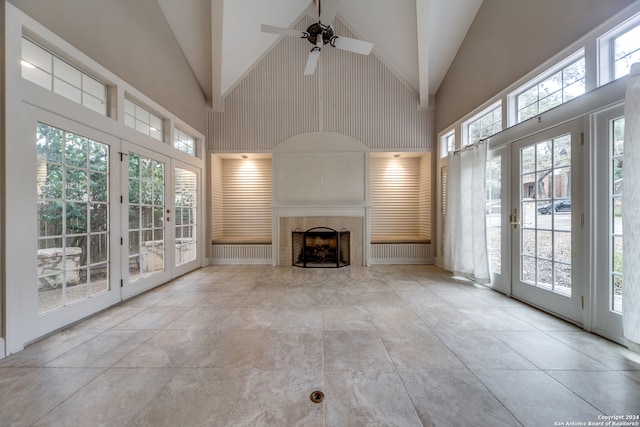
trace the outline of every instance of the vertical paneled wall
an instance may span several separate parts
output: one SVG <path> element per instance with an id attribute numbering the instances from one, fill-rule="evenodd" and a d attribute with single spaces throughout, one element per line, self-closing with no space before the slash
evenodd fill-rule
<path id="1" fill-rule="evenodd" d="M 431 239 L 432 225 L 432 178 L 431 155 L 432 154 L 428 153 L 420 157 L 419 205 L 419 236 L 427 239 Z"/>
<path id="2" fill-rule="evenodd" d="M 430 168 L 424 166 L 429 163 L 428 159 L 424 160 L 420 157 L 371 157 L 370 164 L 371 241 L 401 240 L 422 238 L 426 239 L 430 238 L 430 194 L 425 194 L 425 188 L 430 185 Z"/>
<path id="3" fill-rule="evenodd" d="M 211 112 L 209 123 L 209 149 L 218 152 L 269 152 L 281 142 L 293 136 L 310 132 L 336 132 L 353 137 L 371 149 L 392 149 L 400 151 L 427 151 L 431 149 L 428 111 L 418 110 L 417 93 L 389 69 L 374 53 L 365 56 L 338 50 L 327 45 L 323 48 L 316 74 L 304 77 L 303 72 L 311 45 L 305 40 L 284 36 L 277 44 L 224 98 L 224 112 Z M 356 37 L 338 18 L 334 26 L 337 35 Z M 303 31 L 313 21 L 306 15 L 294 27 Z"/>
<path id="4" fill-rule="evenodd" d="M 269 151 L 279 143 L 293 136 L 303 133 L 320 131 L 318 119 L 320 105 L 318 87 L 318 74 L 311 76 L 303 76 L 307 54 L 311 46 L 307 41 L 292 37 L 283 37 L 277 45 L 231 90 L 224 97 L 224 112 L 211 112 L 209 126 L 210 131 L 209 144 L 210 149 L 223 152 L 254 151 Z M 295 26 L 303 31 L 311 22 L 310 17 L 305 17 Z"/>
<path id="5" fill-rule="evenodd" d="M 322 77 L 321 86 L 323 109 L 323 130 L 346 134 L 362 142 L 371 149 L 422 150 L 430 149 L 429 137 L 428 112 L 417 109 L 418 103 L 417 93 L 403 81 L 398 78 L 374 53 L 365 56 L 332 48 L 323 48 L 320 65 Z M 336 35 L 357 38 L 340 20 L 336 20 L 334 26 Z"/>
<path id="6" fill-rule="evenodd" d="M 223 237 L 223 192 L 222 169 L 222 161 L 220 157 L 212 155 L 210 164 L 211 172 L 211 192 L 209 200 L 211 204 L 211 225 L 212 239 L 219 239 Z"/>
<path id="7" fill-rule="evenodd" d="M 220 239 L 239 242 L 257 240 L 262 241 L 271 239 L 272 229 L 272 168 L 271 159 L 220 159 L 213 154 L 212 169 L 212 192 L 213 216 L 212 221 L 213 239 Z"/>

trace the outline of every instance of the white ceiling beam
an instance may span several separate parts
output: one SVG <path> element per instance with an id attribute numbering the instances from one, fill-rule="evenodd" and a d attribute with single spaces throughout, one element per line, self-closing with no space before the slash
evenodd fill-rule
<path id="1" fill-rule="evenodd" d="M 223 28 L 223 6 L 224 0 L 211 0 L 211 35 L 212 57 L 212 75 L 211 107 L 213 111 L 219 112 L 223 111 L 222 92 L 222 50 Z"/>
<path id="2" fill-rule="evenodd" d="M 417 37 L 418 57 L 419 96 L 419 109 L 425 109 L 429 108 L 429 68 L 428 29 L 429 7 L 429 0 L 416 0 Z"/>

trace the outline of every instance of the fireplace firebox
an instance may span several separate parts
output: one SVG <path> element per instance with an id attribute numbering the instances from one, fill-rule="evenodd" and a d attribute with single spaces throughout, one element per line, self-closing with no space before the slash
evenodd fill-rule
<path id="1" fill-rule="evenodd" d="M 336 268 L 350 265 L 350 232 L 345 230 L 337 231 L 327 227 L 316 227 L 305 231 L 296 230 L 292 232 L 292 264 L 299 267 L 312 268 L 332 267 Z"/>

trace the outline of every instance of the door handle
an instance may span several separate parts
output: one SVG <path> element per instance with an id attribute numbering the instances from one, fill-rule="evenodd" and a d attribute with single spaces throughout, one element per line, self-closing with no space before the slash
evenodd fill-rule
<path id="1" fill-rule="evenodd" d="M 513 228 L 516 229 L 519 224 L 520 224 L 518 220 L 518 211 L 516 207 L 515 209 L 514 207 L 513 212 L 510 216 L 509 214 L 509 221 L 512 226 L 513 224 Z"/>

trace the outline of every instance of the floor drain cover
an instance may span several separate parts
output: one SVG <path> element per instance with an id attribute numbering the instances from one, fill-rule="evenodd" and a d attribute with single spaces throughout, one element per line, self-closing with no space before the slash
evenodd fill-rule
<path id="1" fill-rule="evenodd" d="M 324 393 L 321 391 L 313 391 L 310 396 L 310 400 L 315 403 L 321 403 L 324 399 Z"/>

